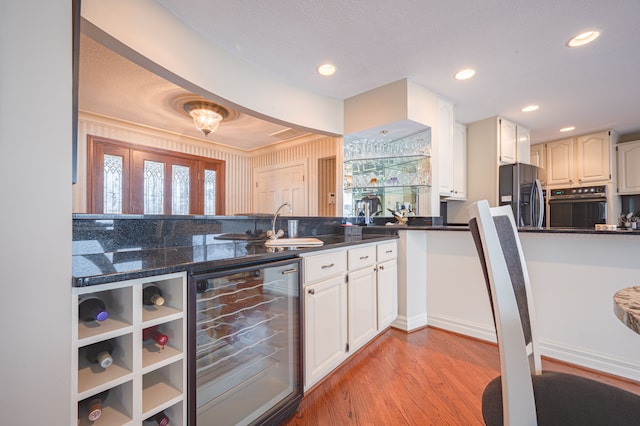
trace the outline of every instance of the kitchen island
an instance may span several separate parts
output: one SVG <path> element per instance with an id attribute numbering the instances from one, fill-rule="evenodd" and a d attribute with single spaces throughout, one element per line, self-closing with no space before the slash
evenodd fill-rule
<path id="1" fill-rule="evenodd" d="M 612 311 L 611 300 L 616 291 L 636 284 L 640 275 L 640 263 L 637 256 L 640 245 L 639 231 L 547 230 L 521 230 L 520 237 L 530 277 L 536 311 L 539 339 L 543 355 L 549 357 L 640 381 L 640 341 L 631 330 L 621 324 Z M 483 275 L 471 234 L 465 226 L 444 227 L 428 227 L 398 228 L 398 271 L 399 315 L 393 326 L 408 331 L 430 325 L 481 339 L 495 342 L 495 331 Z"/>

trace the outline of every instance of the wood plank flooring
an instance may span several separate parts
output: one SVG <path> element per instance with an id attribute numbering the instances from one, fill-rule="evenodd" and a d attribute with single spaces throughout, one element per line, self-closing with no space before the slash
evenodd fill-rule
<path id="1" fill-rule="evenodd" d="M 487 383 L 499 374 L 498 350 L 496 345 L 434 328 L 429 327 L 409 333 L 394 329 L 390 329 L 363 349 L 332 374 L 306 394 L 296 413 L 285 422 L 284 426 L 305 425 L 331 426 L 354 425 L 483 425 L 481 410 L 481 395 Z M 543 359 L 543 368 L 547 370 L 565 371 L 604 381 L 640 394 L 640 383 L 623 380 L 574 367 L 561 363 Z"/>

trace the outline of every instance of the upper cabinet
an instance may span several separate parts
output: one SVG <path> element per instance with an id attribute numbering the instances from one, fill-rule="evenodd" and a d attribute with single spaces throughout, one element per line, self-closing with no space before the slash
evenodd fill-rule
<path id="1" fill-rule="evenodd" d="M 617 158 L 618 194 L 640 194 L 640 140 L 636 141 L 621 143 L 616 146 Z"/>
<path id="2" fill-rule="evenodd" d="M 452 200 L 466 200 L 466 126 L 459 123 L 454 123 L 454 113 L 452 104 L 441 101 L 439 105 L 440 131 L 439 168 L 439 192 L 440 196 Z"/>
<path id="3" fill-rule="evenodd" d="M 547 185 L 572 185 L 574 178 L 574 169 L 573 138 L 547 143 Z"/>
<path id="4" fill-rule="evenodd" d="M 530 151 L 531 147 L 530 140 L 530 130 L 521 126 L 517 126 L 516 132 L 517 138 L 517 162 L 532 164 L 531 160 Z"/>
<path id="5" fill-rule="evenodd" d="M 541 168 L 546 168 L 546 157 L 545 144 L 530 145 L 530 164 L 534 165 Z"/>
<path id="6" fill-rule="evenodd" d="M 515 163 L 517 160 L 517 155 L 518 151 L 517 144 L 518 141 L 517 136 L 517 128 L 516 124 L 504 119 L 500 118 L 498 119 L 499 133 L 500 163 Z"/>
<path id="7" fill-rule="evenodd" d="M 440 182 L 440 195 L 450 200 L 466 200 L 467 159 L 466 148 L 467 150 L 466 131 L 466 126 L 460 123 L 455 123 L 453 133 L 453 139 L 450 143 L 441 145 Z"/>
<path id="8" fill-rule="evenodd" d="M 604 131 L 599 133 L 589 134 L 547 143 L 546 147 L 547 185 L 568 186 L 611 182 L 613 169 L 612 158 L 612 148 L 617 135 L 611 131 Z"/>

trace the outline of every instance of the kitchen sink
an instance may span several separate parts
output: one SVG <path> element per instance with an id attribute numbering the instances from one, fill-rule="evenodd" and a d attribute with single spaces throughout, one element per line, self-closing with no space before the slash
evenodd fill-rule
<path id="1" fill-rule="evenodd" d="M 280 238 L 273 240 L 267 240 L 265 243 L 266 246 L 287 246 L 304 247 L 323 246 L 324 242 L 316 238 Z"/>

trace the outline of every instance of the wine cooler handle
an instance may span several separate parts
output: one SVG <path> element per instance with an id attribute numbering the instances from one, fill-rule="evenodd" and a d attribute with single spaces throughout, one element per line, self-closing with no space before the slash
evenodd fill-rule
<path id="1" fill-rule="evenodd" d="M 308 292 L 309 294 L 314 295 L 315 293 L 315 289 L 309 289 Z"/>
<path id="2" fill-rule="evenodd" d="M 299 270 L 296 268 L 292 268 L 294 269 L 291 269 L 283 271 L 282 272 L 283 275 L 294 273 L 295 273 Z"/>

